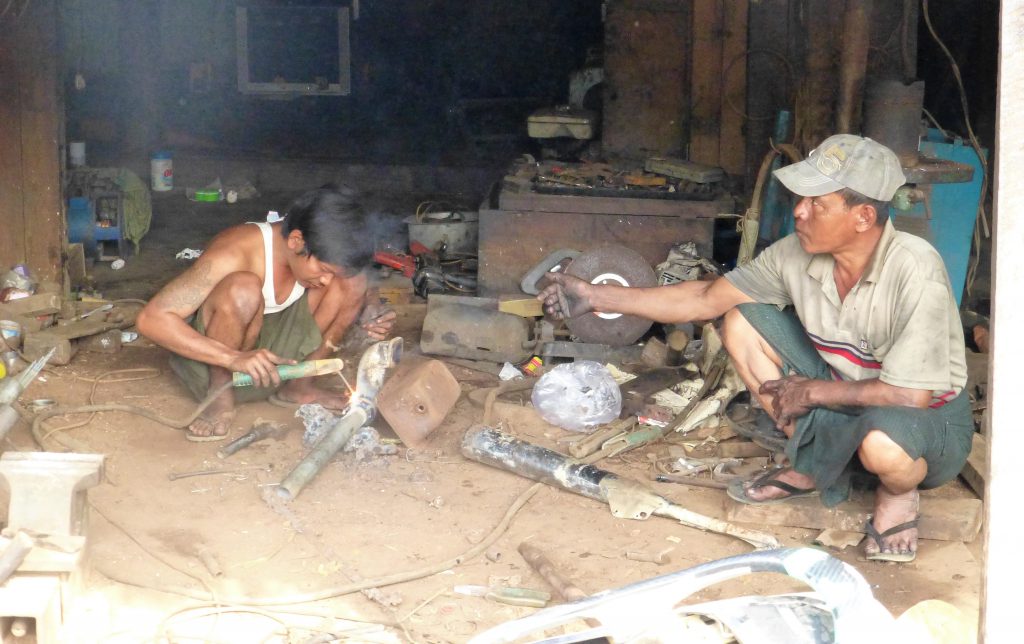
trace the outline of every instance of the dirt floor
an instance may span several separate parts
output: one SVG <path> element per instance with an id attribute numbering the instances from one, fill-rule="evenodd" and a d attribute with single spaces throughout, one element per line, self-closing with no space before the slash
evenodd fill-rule
<path id="1" fill-rule="evenodd" d="M 506 585 L 547 589 L 515 549 L 523 540 L 539 546 L 584 592 L 594 593 L 751 550 L 750 545 L 730 537 L 700 532 L 663 518 L 635 521 L 615 519 L 601 503 L 546 486 L 522 507 L 486 553 L 463 559 L 463 554 L 487 538 L 531 481 L 464 459 L 458 446 L 466 430 L 482 418 L 465 393 L 498 382 L 492 375 L 451 366 L 465 394 L 426 447 L 358 463 L 352 454 L 340 456 L 290 505 L 271 502 L 273 487 L 302 458 L 301 423 L 290 410 L 259 402 L 241 407 L 231 434 L 238 437 L 258 418 L 285 422 L 291 430 L 280 440 L 267 440 L 222 461 L 215 454 L 222 443 L 187 443 L 182 432 L 141 417 L 115 412 L 95 414 L 85 426 L 61 431 L 59 427 L 88 417 L 57 417 L 46 422 L 50 448 L 61 449 L 58 439 L 83 450 L 107 455 L 104 482 L 90 491 L 93 570 L 76 608 L 80 641 L 127 642 L 150 641 L 304 641 L 323 630 L 359 641 L 463 642 L 487 628 L 536 610 L 453 593 L 457 584 Z M 196 405 L 168 370 L 166 352 L 141 340 L 114 354 L 80 352 L 70 365 L 47 370 L 21 399 L 52 398 L 64 406 L 107 401 L 141 406 L 173 419 L 185 417 Z M 196 204 L 176 194 L 157 198 L 153 230 L 121 272 L 100 264 L 91 271 L 105 298 L 147 297 L 187 264 L 172 258 L 182 247 L 200 248 L 215 231 L 245 219 L 261 219 L 268 208 L 283 208 L 289 195 L 272 195 L 246 204 Z M 896 615 L 922 600 L 939 598 L 955 605 L 972 621 L 977 619 L 981 545 L 978 538 L 972 543 L 922 541 L 916 562 L 905 565 L 866 562 L 855 547 L 834 554 L 862 572 L 883 604 Z M 600 462 L 599 466 L 648 483 L 662 495 L 693 510 L 723 518 L 728 501 L 723 491 L 652 482 L 649 455 L 663 446 Z M 500 426 L 521 438 L 560 450 L 575 435 L 543 422 L 531 409 L 499 404 Z M 701 592 L 699 599 L 788 590 L 800 587 L 777 575 L 758 575 Z M 330 599 L 245 612 L 181 610 L 211 605 L 209 590 L 225 605 L 243 597 L 284 603 L 311 593 Z M 441 569 L 421 578 L 367 592 L 342 593 L 356 582 L 436 567 Z M 767 528 L 787 546 L 809 546 L 817 530 Z M 669 562 L 662 565 L 626 559 L 627 550 L 652 554 L 667 550 Z M 34 449 L 23 423 L 8 438 L 16 450 Z M 945 497 L 970 495 L 961 482 L 928 493 Z M 200 560 L 200 552 L 218 562 L 223 574 L 214 578 Z M 416 347 L 415 315 L 398 330 Z M 220 473 L 171 479 L 175 475 L 206 470 Z M 307 629 L 284 635 L 284 624 Z"/>

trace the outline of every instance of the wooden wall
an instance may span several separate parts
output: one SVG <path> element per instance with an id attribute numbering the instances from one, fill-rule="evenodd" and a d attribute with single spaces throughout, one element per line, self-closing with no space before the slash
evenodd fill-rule
<path id="1" fill-rule="evenodd" d="M 58 54 L 56 0 L 34 0 L 26 5 L 25 11 L 19 16 L 12 10 L 0 19 L 0 273 L 15 263 L 26 263 L 37 278 L 62 283 L 62 255 L 65 244 L 66 233 L 61 181 L 63 125 L 63 113 L 58 76 Z"/>

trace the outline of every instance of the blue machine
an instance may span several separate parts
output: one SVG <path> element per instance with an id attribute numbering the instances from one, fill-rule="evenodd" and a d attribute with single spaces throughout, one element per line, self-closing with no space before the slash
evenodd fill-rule
<path id="1" fill-rule="evenodd" d="M 929 129 L 927 137 L 921 140 L 919 147 L 922 159 L 917 167 L 905 169 L 910 190 L 915 195 L 910 204 L 895 198 L 890 212 L 896 228 L 917 234 L 929 240 L 942 256 L 957 303 L 961 304 L 971 252 L 972 238 L 980 200 L 983 169 L 981 161 L 971 145 L 958 138 L 950 140 L 934 129 Z M 934 159 L 945 163 L 933 163 Z"/>
<path id="2" fill-rule="evenodd" d="M 123 196 L 120 191 L 93 191 L 91 196 L 71 197 L 67 213 L 69 242 L 82 243 L 86 256 L 99 261 L 110 261 L 127 256 L 128 248 L 125 237 Z"/>

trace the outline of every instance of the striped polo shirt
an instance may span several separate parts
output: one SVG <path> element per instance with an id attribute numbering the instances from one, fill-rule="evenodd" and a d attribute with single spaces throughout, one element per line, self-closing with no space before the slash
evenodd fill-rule
<path id="1" fill-rule="evenodd" d="M 840 300 L 833 274 L 835 259 L 829 254 L 811 255 L 803 250 L 795 233 L 775 243 L 749 263 L 728 273 L 725 278 L 756 302 L 781 306 L 792 305 L 814 346 L 838 379 L 849 380 L 879 379 L 889 385 L 933 391 L 932 407 L 939 407 L 959 394 L 967 380 L 964 337 L 957 306 L 941 256 L 925 239 L 896 230 L 888 221 L 871 261 L 844 301 Z"/>

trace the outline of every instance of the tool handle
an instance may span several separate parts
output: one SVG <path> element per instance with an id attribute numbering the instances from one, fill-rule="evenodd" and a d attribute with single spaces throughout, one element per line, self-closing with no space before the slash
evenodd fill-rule
<path id="1" fill-rule="evenodd" d="M 289 380 L 341 371 L 345 363 L 340 358 L 331 359 L 306 361 L 291 365 L 278 365 L 276 368 L 281 380 Z M 235 371 L 232 375 L 232 383 L 234 387 L 252 386 L 255 382 L 249 374 Z"/>

